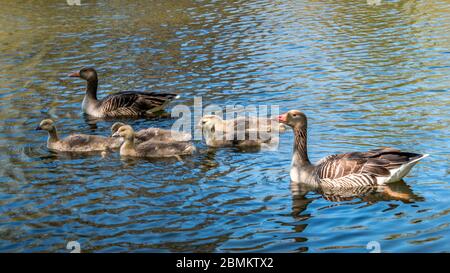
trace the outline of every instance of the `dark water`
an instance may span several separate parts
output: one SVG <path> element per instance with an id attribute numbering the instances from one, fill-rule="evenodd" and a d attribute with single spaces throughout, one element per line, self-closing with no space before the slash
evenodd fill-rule
<path id="1" fill-rule="evenodd" d="M 276 252 L 367 252 L 367 242 L 377 241 L 385 252 L 441 252 L 450 250 L 449 158 L 450 68 L 450 6 L 447 1 L 383 1 L 379 6 L 368 6 L 365 0 L 343 1 L 82 1 L 82 7 L 68 6 L 64 0 L 50 1 L 0 1 L 0 91 L 1 101 L 0 162 L 0 252 L 67 251 L 66 242 L 78 240 L 84 252 L 165 252 L 180 251 L 237 252 L 253 251 Z M 204 104 L 279 105 L 281 110 L 300 109 L 309 116 L 309 151 L 313 162 L 328 154 L 389 146 L 432 155 L 416 166 L 405 180 L 379 192 L 315 193 L 290 184 L 288 173 L 292 146 L 292 133 L 283 134 L 279 151 L 243 152 L 232 149 L 209 149 L 198 141 L 199 154 L 183 160 L 121 160 L 118 154 L 83 156 L 55 155 L 45 148 L 46 134 L 33 131 L 41 119 L 50 117 L 56 120 L 62 135 L 77 132 L 106 135 L 112 122 L 87 123 L 79 111 L 85 82 L 64 77 L 68 73 L 88 65 L 97 67 L 100 77 L 100 96 L 124 90 L 149 90 L 182 94 L 175 104 L 193 105 L 193 96 L 202 96 Z M 132 121 L 135 128 L 155 126 L 170 127 L 173 119 Z"/>

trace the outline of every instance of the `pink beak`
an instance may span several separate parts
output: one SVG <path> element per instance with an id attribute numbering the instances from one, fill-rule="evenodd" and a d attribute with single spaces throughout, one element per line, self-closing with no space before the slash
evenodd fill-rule
<path id="1" fill-rule="evenodd" d="M 80 73 L 78 72 L 74 72 L 67 75 L 70 77 L 80 77 Z"/>
<path id="2" fill-rule="evenodd" d="M 282 123 L 286 123 L 287 121 L 287 114 L 283 114 L 278 116 L 278 121 Z"/>

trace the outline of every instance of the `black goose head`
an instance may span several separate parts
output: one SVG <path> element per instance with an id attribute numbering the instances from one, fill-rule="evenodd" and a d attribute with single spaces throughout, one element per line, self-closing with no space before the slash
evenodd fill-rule
<path id="1" fill-rule="evenodd" d="M 78 77 L 87 81 L 97 81 L 97 74 L 95 69 L 93 68 L 87 67 L 89 68 L 82 68 L 80 71 L 72 73 L 67 76 L 71 77 Z"/>
<path id="2" fill-rule="evenodd" d="M 291 110 L 286 113 L 279 116 L 278 117 L 279 122 L 287 125 L 291 127 L 296 128 L 303 129 L 307 127 L 307 120 L 306 115 L 302 112 L 298 110 Z"/>

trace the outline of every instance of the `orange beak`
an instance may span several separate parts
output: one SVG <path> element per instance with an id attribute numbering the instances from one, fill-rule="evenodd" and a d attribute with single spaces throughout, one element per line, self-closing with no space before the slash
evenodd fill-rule
<path id="1" fill-rule="evenodd" d="M 67 75 L 70 77 L 80 77 L 80 73 L 78 72 L 74 72 Z"/>
<path id="2" fill-rule="evenodd" d="M 282 123 L 286 123 L 287 121 L 287 115 L 286 113 L 278 116 L 278 121 Z"/>

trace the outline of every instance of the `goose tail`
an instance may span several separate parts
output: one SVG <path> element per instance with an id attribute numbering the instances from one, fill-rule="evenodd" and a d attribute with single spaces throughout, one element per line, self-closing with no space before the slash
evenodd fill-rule
<path id="1" fill-rule="evenodd" d="M 422 154 L 424 155 L 419 155 L 408 162 L 404 164 L 398 168 L 393 170 L 391 170 L 391 175 L 386 180 L 386 181 L 382 184 L 395 182 L 400 180 L 410 172 L 410 171 L 420 160 L 429 156 L 429 154 Z"/>

